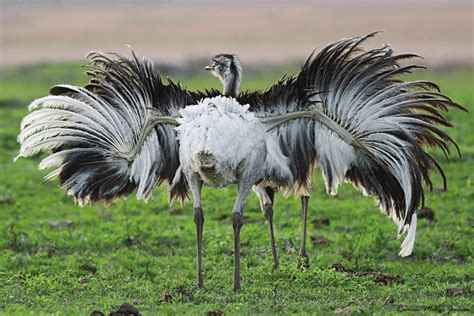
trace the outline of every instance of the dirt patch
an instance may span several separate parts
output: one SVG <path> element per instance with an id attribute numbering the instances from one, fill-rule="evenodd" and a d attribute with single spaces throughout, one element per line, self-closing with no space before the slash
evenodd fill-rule
<path id="1" fill-rule="evenodd" d="M 332 243 L 332 241 L 323 236 L 319 235 L 321 236 L 310 236 L 310 240 L 312 244 L 323 245 L 327 245 L 331 243 Z"/>
<path id="2" fill-rule="evenodd" d="M 0 199 L 0 205 L 12 205 L 16 203 L 14 202 L 16 202 L 14 198 L 10 197 L 8 197 Z"/>
<path id="3" fill-rule="evenodd" d="M 435 213 L 431 208 L 427 207 L 424 207 L 417 212 L 417 217 L 421 219 L 425 219 L 430 222 L 432 222 L 435 218 Z"/>
<path id="4" fill-rule="evenodd" d="M 447 296 L 458 296 L 464 294 L 464 289 L 462 288 L 448 288 L 446 291 Z"/>
<path id="5" fill-rule="evenodd" d="M 84 263 L 79 266 L 79 269 L 93 273 L 96 273 L 97 271 L 97 267 L 89 263 Z"/>
<path id="6" fill-rule="evenodd" d="M 338 272 L 346 273 L 352 276 L 363 277 L 371 277 L 374 282 L 382 285 L 386 285 L 394 283 L 398 284 L 402 284 L 406 281 L 399 275 L 394 276 L 375 271 L 355 271 L 345 268 L 341 263 L 336 263 L 331 266 L 331 268 Z"/>
<path id="7" fill-rule="evenodd" d="M 330 225 L 330 221 L 329 218 L 323 217 L 322 218 L 318 218 L 311 221 L 313 222 L 311 222 L 315 228 L 320 228 L 324 226 L 328 226 Z"/>

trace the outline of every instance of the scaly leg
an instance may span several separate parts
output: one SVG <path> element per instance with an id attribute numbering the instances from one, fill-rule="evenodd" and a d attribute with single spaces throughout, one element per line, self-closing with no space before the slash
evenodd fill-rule
<path id="1" fill-rule="evenodd" d="M 243 213 L 233 213 L 233 219 L 234 241 L 234 292 L 241 292 L 240 279 L 240 231 L 243 224 Z"/>
<path id="2" fill-rule="evenodd" d="M 199 289 L 203 288 L 202 263 L 202 238 L 203 232 L 204 216 L 203 211 L 201 205 L 201 193 L 202 183 L 196 175 L 189 178 L 190 189 L 193 195 L 194 199 L 194 221 L 196 225 L 197 239 L 197 286 Z"/>
<path id="3" fill-rule="evenodd" d="M 278 269 L 279 265 L 278 255 L 276 247 L 274 235 L 273 220 L 273 210 L 274 194 L 274 190 L 268 187 L 265 188 L 260 185 L 254 186 L 254 190 L 257 194 L 260 200 L 260 205 L 263 213 L 268 222 L 269 227 L 270 243 L 273 259 L 273 269 L 276 270 Z"/>
<path id="4" fill-rule="evenodd" d="M 265 212 L 265 216 L 267 219 L 269 227 L 270 240 L 273 259 L 273 270 L 277 270 L 279 266 L 279 262 L 278 257 L 275 240 L 274 234 L 273 217 L 274 194 L 274 191 L 270 188 L 266 188 L 267 193 L 270 198 L 271 202 L 271 204 L 266 208 Z"/>
<path id="5" fill-rule="evenodd" d="M 234 241 L 234 292 L 240 292 L 241 288 L 240 283 L 240 232 L 243 225 L 243 209 L 245 201 L 253 185 L 254 181 L 250 181 L 250 179 L 245 179 L 248 181 L 241 181 L 239 184 L 238 194 L 233 208 L 233 219 Z"/>
<path id="6" fill-rule="evenodd" d="M 307 211 L 309 196 L 302 196 L 301 198 L 302 212 L 302 236 L 300 249 L 298 261 L 298 267 L 304 269 L 305 269 L 309 268 L 310 264 L 309 263 L 309 258 L 306 251 L 306 242 L 307 220 Z"/>

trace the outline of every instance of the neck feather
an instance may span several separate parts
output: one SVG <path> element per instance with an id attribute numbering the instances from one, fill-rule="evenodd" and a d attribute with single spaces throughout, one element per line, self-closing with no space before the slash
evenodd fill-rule
<path id="1" fill-rule="evenodd" d="M 238 60 L 234 60 L 230 67 L 229 72 L 226 77 L 221 79 L 223 86 L 223 93 L 225 96 L 236 97 L 240 94 L 240 88 L 242 77 L 242 69 Z"/>
<path id="2" fill-rule="evenodd" d="M 234 78 L 228 78 L 231 79 L 223 82 L 223 94 L 226 96 L 233 97 L 237 97 L 240 92 L 240 82 Z"/>

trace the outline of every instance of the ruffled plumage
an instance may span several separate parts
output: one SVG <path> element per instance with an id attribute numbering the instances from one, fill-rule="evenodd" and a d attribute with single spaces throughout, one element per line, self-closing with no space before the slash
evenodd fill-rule
<path id="1" fill-rule="evenodd" d="M 136 192 L 137 198 L 147 200 L 156 186 L 164 182 L 172 184 L 171 197 L 187 197 L 188 188 L 186 177 L 179 176 L 184 168 L 194 168 L 207 183 L 217 186 L 237 182 L 239 163 L 251 160 L 260 166 L 256 180 L 284 191 L 309 193 L 312 182 L 312 171 L 317 167 L 321 168 L 328 194 L 336 194 L 339 185 L 346 180 L 366 194 L 376 198 L 382 211 L 396 222 L 399 234 L 408 233 L 399 255 L 406 256 L 412 252 L 416 231 L 416 210 L 423 204 L 424 192 L 423 184 L 432 189 L 430 173 L 434 168 L 440 173 L 446 187 L 446 178 L 440 165 L 426 150 L 427 146 L 439 148 L 448 156 L 450 143 L 456 145 L 449 135 L 440 128 L 452 126 L 441 113 L 451 108 L 465 109 L 439 92 L 436 84 L 426 81 L 403 81 L 400 76 L 422 67 L 415 65 L 401 66 L 401 62 L 417 56 L 410 54 L 396 54 L 387 46 L 366 51 L 361 48 L 362 43 L 375 34 L 340 40 L 311 55 L 297 75 L 284 78 L 265 91 L 240 93 L 236 99 L 217 97 L 219 91 L 190 92 L 170 80 L 165 85 L 150 59 L 127 58 L 116 54 L 89 53 L 90 81 L 85 88 L 63 85 L 52 87 L 50 96 L 33 101 L 29 108 L 31 113 L 24 118 L 18 140 L 22 146 L 18 157 L 27 157 L 47 150 L 51 154 L 40 163 L 40 168 L 56 168 L 47 178 L 58 176 L 63 187 L 81 203 L 115 199 Z M 220 179 L 213 179 L 201 169 L 209 162 Z M 178 123 L 179 142 L 173 119 Z"/>

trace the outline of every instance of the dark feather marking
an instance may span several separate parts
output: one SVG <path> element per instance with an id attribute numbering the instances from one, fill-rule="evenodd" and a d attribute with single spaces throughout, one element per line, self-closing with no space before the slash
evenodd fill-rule
<path id="1" fill-rule="evenodd" d="M 53 153 L 59 153 L 64 150 L 79 148 L 90 149 L 83 152 L 73 151 L 65 155 L 59 177 L 61 185 L 67 189 L 78 199 L 93 202 L 101 200 L 109 201 L 130 195 L 139 185 L 131 177 L 131 163 L 112 150 L 114 138 L 117 143 L 128 142 L 132 145 L 140 136 L 140 132 L 131 130 L 133 122 L 143 122 L 146 104 L 142 104 L 140 100 L 145 100 L 162 115 L 177 116 L 180 109 L 190 104 L 195 104 L 202 98 L 219 95 L 219 91 L 213 90 L 191 92 L 169 79 L 164 83 L 158 71 L 150 60 L 146 58 L 139 59 L 132 50 L 131 59 L 116 53 L 105 54 L 96 52 L 88 53 L 89 69 L 86 73 L 90 79 L 85 88 L 60 85 L 54 87 L 50 90 L 51 95 L 74 98 L 93 109 L 93 102 L 106 105 L 95 110 L 102 116 L 96 123 L 100 125 L 100 119 L 107 119 L 112 129 L 101 131 L 90 129 L 87 124 L 74 129 L 61 126 L 61 133 L 65 141 L 52 149 Z M 154 162 L 146 181 L 146 193 L 164 182 L 171 183 L 179 166 L 179 146 L 174 128 L 167 125 L 157 125 L 150 133 L 156 133 L 161 150 L 161 161 Z M 188 186 L 183 176 L 181 180 L 170 192 L 170 198 L 185 199 L 188 195 Z M 50 122 L 42 127 L 38 125 L 36 134 L 39 138 L 55 130 L 54 122 Z M 45 138 L 44 143 L 53 141 Z M 56 111 L 63 111 L 59 107 Z M 72 136 L 68 138 L 69 132 Z"/>
<path id="2" fill-rule="evenodd" d="M 459 147 L 448 134 L 437 127 L 439 125 L 449 127 L 453 126 L 439 110 L 446 111 L 450 108 L 467 109 L 440 93 L 438 85 L 428 81 L 403 82 L 399 76 L 424 67 L 416 65 L 399 66 L 400 61 L 420 57 L 414 54 L 396 54 L 386 45 L 380 48 L 364 51 L 360 45 L 377 32 L 364 37 L 344 39 L 324 47 L 318 54 L 315 50 L 302 66 L 299 74 L 284 77 L 275 84 L 264 91 L 244 92 L 239 97 L 239 103 L 250 104 L 250 109 L 263 119 L 297 111 L 308 111 L 312 106 L 320 107 L 325 114 L 366 146 L 366 148 L 354 148 L 357 160 L 345 174 L 346 179 L 363 188 L 370 194 L 377 197 L 384 210 L 394 209 L 398 218 L 409 224 L 413 213 L 424 199 L 423 181 L 431 190 L 433 186 L 430 176 L 430 170 L 435 169 L 440 173 L 445 187 L 446 180 L 442 167 L 423 149 L 426 145 L 440 148 L 447 157 L 449 153 L 449 144 L 453 144 L 459 153 Z M 334 178 L 331 160 L 339 157 L 321 157 L 318 153 L 319 147 L 309 130 L 322 127 L 308 123 L 308 119 L 302 119 L 297 122 L 293 121 L 277 128 L 280 146 L 284 154 L 290 158 L 295 184 L 290 190 L 303 186 L 309 190 L 311 182 L 311 170 L 316 159 L 323 170 L 329 186 L 333 184 Z M 412 197 L 410 205 L 406 205 L 405 193 L 396 174 L 391 171 L 386 161 L 396 165 L 403 163 L 403 167 L 410 172 Z M 370 131 L 362 128 L 363 124 L 368 124 L 371 115 L 378 119 L 393 120 L 393 124 L 385 130 Z M 371 137 L 381 137 L 392 146 L 390 150 L 383 149 L 381 144 L 371 141 Z M 403 149 L 397 150 L 399 142 L 407 145 Z M 366 113 L 362 115 L 349 115 L 349 113 Z M 401 159 L 400 154 L 404 154 L 406 161 Z M 378 115 L 379 111 L 384 111 L 382 115 Z M 380 154 L 385 160 L 379 159 Z M 364 122 L 364 116 L 368 121 Z"/>

